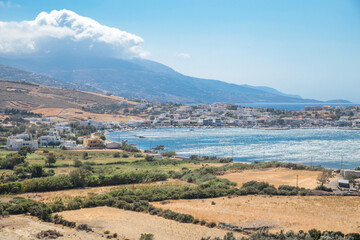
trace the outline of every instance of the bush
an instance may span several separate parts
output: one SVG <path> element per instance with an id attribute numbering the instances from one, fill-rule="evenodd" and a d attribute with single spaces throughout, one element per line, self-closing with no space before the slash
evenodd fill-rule
<path id="1" fill-rule="evenodd" d="M 146 233 L 142 233 L 140 239 L 138 240 L 154 240 L 154 235 L 152 234 Z"/>
<path id="2" fill-rule="evenodd" d="M 1 160 L 0 163 L 0 168 L 7 169 L 14 169 L 15 166 L 21 164 L 25 162 L 25 156 L 21 155 L 17 153 L 11 153 L 6 155 L 5 159 Z"/>
<path id="3" fill-rule="evenodd" d="M 176 156 L 176 152 L 172 151 L 167 151 L 169 152 L 164 152 L 163 151 L 162 156 L 169 158 L 174 157 L 172 156 Z"/>
<path id="4" fill-rule="evenodd" d="M 315 190 L 319 190 L 328 192 L 332 192 L 332 189 L 323 185 L 320 185 L 316 187 Z"/>
<path id="5" fill-rule="evenodd" d="M 72 162 L 74 162 L 74 167 L 80 167 L 84 164 L 78 159 L 76 159 Z"/>
<path id="6" fill-rule="evenodd" d="M 119 152 L 115 152 L 113 155 L 114 158 L 120 158 L 120 153 Z"/>
<path id="7" fill-rule="evenodd" d="M 155 160 L 154 156 L 150 155 L 146 155 L 145 160 L 149 162 L 151 162 Z"/>
<path id="8" fill-rule="evenodd" d="M 216 223 L 215 222 L 211 222 L 205 225 L 208 226 L 206 227 L 212 228 L 216 227 Z"/>
<path id="9" fill-rule="evenodd" d="M 205 225 L 206 223 L 206 221 L 205 220 L 201 220 L 200 223 L 200 225 Z"/>

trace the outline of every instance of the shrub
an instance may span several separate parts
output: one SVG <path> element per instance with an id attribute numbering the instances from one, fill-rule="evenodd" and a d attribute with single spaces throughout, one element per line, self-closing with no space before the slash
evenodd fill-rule
<path id="1" fill-rule="evenodd" d="M 200 223 L 200 225 L 205 225 L 206 223 L 206 221 L 205 220 L 201 220 Z"/>
<path id="2" fill-rule="evenodd" d="M 146 233 L 142 233 L 140 239 L 138 240 L 154 240 L 154 235 L 152 234 Z"/>
<path id="3" fill-rule="evenodd" d="M 155 160 L 154 156 L 150 155 L 146 155 L 145 160 L 149 162 L 151 162 Z"/>
<path id="4" fill-rule="evenodd" d="M 119 152 L 115 152 L 113 155 L 114 158 L 119 158 L 120 157 L 120 153 Z"/>
<path id="5" fill-rule="evenodd" d="M 6 155 L 5 159 L 1 160 L 0 163 L 0 168 L 7 169 L 14 169 L 15 166 L 21 164 L 25 162 L 25 156 L 21 155 L 17 153 L 11 153 Z"/>
<path id="6" fill-rule="evenodd" d="M 212 228 L 216 227 L 216 223 L 215 222 L 211 222 L 207 224 L 206 225 L 206 226 Z"/>
<path id="7" fill-rule="evenodd" d="M 315 190 L 319 190 L 323 191 L 332 192 L 332 189 L 323 185 L 320 185 L 316 187 Z"/>
<path id="8" fill-rule="evenodd" d="M 76 159 L 72 162 L 74 162 L 74 167 L 80 167 L 84 164 L 78 159 Z"/>

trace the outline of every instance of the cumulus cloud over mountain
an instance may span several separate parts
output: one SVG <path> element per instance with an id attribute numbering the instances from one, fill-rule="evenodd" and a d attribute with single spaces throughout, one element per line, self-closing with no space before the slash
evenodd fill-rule
<path id="1" fill-rule="evenodd" d="M 60 54 L 74 54 L 106 56 L 125 58 L 138 57 L 143 57 L 148 54 L 140 47 L 143 42 L 142 38 L 133 34 L 115 28 L 102 25 L 98 22 L 90 18 L 81 16 L 71 11 L 65 9 L 60 11 L 54 10 L 49 13 L 43 11 L 33 21 L 9 22 L 0 22 L 0 55 L 27 55 Z"/>

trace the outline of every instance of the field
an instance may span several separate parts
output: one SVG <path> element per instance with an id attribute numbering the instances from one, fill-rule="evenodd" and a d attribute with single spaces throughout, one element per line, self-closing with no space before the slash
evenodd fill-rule
<path id="1" fill-rule="evenodd" d="M 240 186 L 244 183 L 253 180 L 258 181 L 262 181 L 267 182 L 277 187 L 281 185 L 285 185 L 296 186 L 297 178 L 298 175 L 298 186 L 309 189 L 314 189 L 318 184 L 316 180 L 321 171 L 294 170 L 283 168 L 267 168 L 265 169 L 246 170 L 239 172 L 227 173 L 218 177 L 228 179 L 231 181 L 235 182 Z"/>
<path id="2" fill-rule="evenodd" d="M 215 228 L 209 228 L 202 226 L 191 224 L 185 224 L 166 219 L 156 216 L 113 208 L 105 207 L 99 207 L 95 208 L 61 212 L 60 214 L 67 220 L 90 225 L 96 232 L 102 233 L 107 230 L 111 233 L 115 232 L 130 239 L 139 239 L 142 233 L 153 233 L 156 240 L 182 239 L 191 240 L 198 240 L 202 237 L 211 236 L 215 237 L 216 236 L 223 237 L 226 233 L 226 231 Z"/>
<path id="3" fill-rule="evenodd" d="M 56 117 L 63 120 L 86 120 L 90 118 L 99 121 L 117 121 L 122 122 L 134 119 L 139 119 L 139 117 L 125 116 L 118 114 L 114 115 L 108 114 L 98 114 L 82 111 L 82 107 L 91 106 L 116 104 L 120 101 L 127 101 L 126 99 L 116 96 L 109 96 L 102 94 L 76 90 L 72 89 L 51 87 L 39 84 L 22 82 L 0 80 L 0 104 L 1 108 L 11 108 L 22 109 L 43 114 L 44 117 Z M 128 101 L 129 104 L 137 104 L 134 102 Z"/>
<path id="4" fill-rule="evenodd" d="M 243 196 L 231 198 L 218 198 L 199 200 L 174 200 L 167 204 L 153 203 L 156 207 L 160 207 L 164 209 L 170 209 L 177 212 L 191 214 L 196 218 L 208 221 L 224 222 L 236 225 L 251 226 L 257 226 L 264 224 L 276 226 L 272 231 L 278 231 L 281 229 L 298 231 L 299 230 L 309 230 L 315 228 L 324 231 L 324 230 L 341 231 L 345 233 L 360 231 L 360 198 L 356 197 L 347 197 L 333 196 L 329 197 L 323 196 L 254 196 Z"/>
<path id="5" fill-rule="evenodd" d="M 79 109 L 73 108 L 37 108 L 33 110 L 32 111 L 32 112 L 42 114 L 43 117 L 56 117 L 63 120 L 84 120 L 91 119 L 97 121 L 111 121 L 126 122 L 130 120 L 133 120 L 140 119 L 139 117 L 131 116 L 116 115 L 108 114 L 99 114 L 83 111 Z"/>
<path id="6" fill-rule="evenodd" d="M 12 216 L 0 218 L 0 234 L 1 240 L 12 240 L 19 239 L 23 240 L 32 239 L 37 239 L 35 235 L 41 231 L 51 230 L 55 230 L 61 233 L 63 236 L 58 238 L 59 240 L 63 239 L 72 240 L 90 240 L 105 239 L 100 235 L 92 232 L 87 233 L 83 231 L 78 231 L 74 229 L 63 227 L 54 224 L 43 222 L 33 217 L 26 216 L 22 215 L 15 215 L 17 216 Z"/>
<path id="7" fill-rule="evenodd" d="M 57 198 L 62 198 L 63 200 L 70 199 L 74 197 L 85 197 L 91 194 L 99 194 L 111 191 L 118 190 L 125 187 L 132 189 L 132 188 L 136 189 L 143 188 L 153 187 L 176 186 L 191 185 L 193 184 L 179 180 L 169 179 L 165 181 L 147 183 L 122 185 L 116 186 L 92 187 L 64 190 L 36 193 L 24 193 L 15 196 L 31 199 L 42 202 L 49 202 Z"/>

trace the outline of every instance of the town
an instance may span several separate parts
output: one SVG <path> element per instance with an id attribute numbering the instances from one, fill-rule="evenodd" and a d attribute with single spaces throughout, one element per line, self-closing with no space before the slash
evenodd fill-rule
<path id="1" fill-rule="evenodd" d="M 89 119 L 73 119 L 69 118 L 65 120 L 61 116 L 46 117 L 23 110 L 5 109 L 1 117 L 0 132 L 3 137 L 7 137 L 6 148 L 10 150 L 18 150 L 23 146 L 30 146 L 34 149 L 41 147 L 55 147 L 68 149 L 104 148 L 108 144 L 109 149 L 115 145 L 106 140 L 105 131 L 122 131 L 143 128 L 199 127 L 204 128 L 227 127 L 254 128 L 277 130 L 284 130 L 296 128 L 323 128 L 360 129 L 360 106 L 338 107 L 325 106 L 321 107 L 305 107 L 300 111 L 280 110 L 244 107 L 234 104 L 216 104 L 186 105 L 167 103 L 155 103 L 140 101 L 134 105 L 124 101 L 116 104 L 92 107 L 84 107 L 83 111 L 105 114 L 121 114 L 127 116 L 135 116 L 139 118 L 125 122 L 111 121 L 101 121 Z"/>

